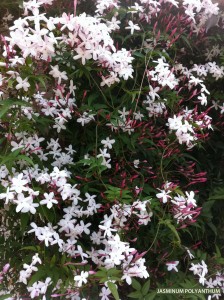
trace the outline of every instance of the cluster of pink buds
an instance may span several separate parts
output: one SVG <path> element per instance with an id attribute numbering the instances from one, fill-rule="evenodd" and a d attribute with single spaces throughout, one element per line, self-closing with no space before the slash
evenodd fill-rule
<path id="1" fill-rule="evenodd" d="M 189 195 L 189 197 L 187 197 L 179 195 L 173 198 L 175 199 L 170 201 L 174 204 L 172 208 L 172 212 L 174 216 L 174 217 L 177 221 L 177 223 L 183 223 L 186 221 L 190 221 L 188 222 L 192 223 L 196 222 L 196 219 L 200 213 L 201 209 L 202 208 L 198 207 L 196 208 L 197 204 L 196 206 L 195 198 L 194 200 L 192 196 L 195 193 L 191 191 L 189 194 L 187 192 L 185 193 Z"/>

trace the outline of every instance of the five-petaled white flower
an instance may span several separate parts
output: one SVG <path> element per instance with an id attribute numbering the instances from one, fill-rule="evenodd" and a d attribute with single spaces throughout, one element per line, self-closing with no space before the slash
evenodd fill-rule
<path id="1" fill-rule="evenodd" d="M 51 191 L 48 195 L 48 193 L 44 193 L 44 195 L 45 199 L 41 200 L 40 203 L 41 204 L 46 204 L 48 209 L 52 208 L 53 204 L 57 204 L 59 202 L 55 199 L 53 199 L 54 195 L 53 191 L 52 193 Z"/>
<path id="2" fill-rule="evenodd" d="M 112 220 L 108 218 L 103 221 L 100 222 L 105 224 L 103 225 L 99 225 L 99 228 L 104 231 L 104 237 L 106 236 L 110 237 L 112 236 L 112 232 L 116 232 L 117 231 L 116 229 L 112 229 L 111 226 Z"/>
<path id="3" fill-rule="evenodd" d="M 139 31 L 140 29 L 140 27 L 136 24 L 135 24 L 131 21 L 129 21 L 128 24 L 130 26 L 125 27 L 125 29 L 130 29 L 131 31 L 131 36 L 134 32 L 134 30 L 135 30 Z"/>
<path id="4" fill-rule="evenodd" d="M 80 47 L 78 47 L 75 49 L 77 53 L 78 54 L 74 56 L 73 59 L 76 60 L 81 58 L 82 60 L 82 64 L 85 65 L 87 59 L 88 60 L 92 58 L 92 55 L 90 50 L 88 50 L 84 49 Z"/>
<path id="5" fill-rule="evenodd" d="M 75 281 L 77 281 L 77 286 L 80 287 L 84 284 L 87 283 L 87 279 L 89 275 L 89 273 L 87 272 L 81 271 L 81 274 L 80 275 L 76 275 L 74 278 Z"/>
<path id="6" fill-rule="evenodd" d="M 16 179 L 16 177 L 12 178 L 12 185 L 10 189 L 11 191 L 15 191 L 17 193 L 23 193 L 21 192 L 26 191 L 29 189 L 25 186 L 28 182 L 28 181 L 23 179 L 23 175 L 22 173 L 18 175 Z"/>
<path id="7" fill-rule="evenodd" d="M 169 197 L 170 198 L 172 197 L 167 194 L 171 193 L 171 192 L 170 190 L 166 191 L 165 190 L 157 189 L 161 192 L 159 193 L 157 193 L 156 196 L 157 198 L 162 199 L 163 204 L 164 203 L 167 203 Z"/>
<path id="8" fill-rule="evenodd" d="M 104 146 L 106 148 L 112 149 L 112 145 L 116 142 L 115 141 L 114 139 L 109 140 L 111 139 L 108 137 L 106 139 L 101 141 L 101 142 Z"/>

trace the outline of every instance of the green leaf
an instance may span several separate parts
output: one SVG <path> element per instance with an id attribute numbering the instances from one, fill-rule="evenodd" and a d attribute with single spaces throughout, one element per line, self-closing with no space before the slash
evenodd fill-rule
<path id="1" fill-rule="evenodd" d="M 54 220 L 54 216 L 55 218 L 53 211 L 49 209 L 45 206 L 41 205 L 43 206 L 40 206 L 38 207 L 39 211 L 43 217 L 45 217 L 48 221 L 48 222 L 52 223 Z"/>
<path id="2" fill-rule="evenodd" d="M 150 294 L 146 295 L 144 300 L 151 300 L 155 299 L 155 298 L 157 294 L 157 292 L 151 292 L 153 293 L 148 293 Z"/>
<path id="3" fill-rule="evenodd" d="M 97 277 L 104 277 L 102 278 L 107 277 L 107 273 L 103 271 L 99 271 L 94 275 Z"/>
<path id="4" fill-rule="evenodd" d="M 53 267 L 55 265 L 56 259 L 56 255 L 53 255 L 53 256 L 50 262 L 50 267 Z"/>
<path id="5" fill-rule="evenodd" d="M 184 196 L 184 194 L 180 188 L 179 190 L 178 186 L 176 189 L 175 187 L 175 192 L 180 195 L 183 196 Z"/>
<path id="6" fill-rule="evenodd" d="M 220 257 L 221 258 L 217 258 L 216 261 L 218 264 L 223 265 L 224 265 L 224 258 Z"/>
<path id="7" fill-rule="evenodd" d="M 113 276 L 108 276 L 108 279 L 111 280 L 116 281 L 120 281 L 121 277 Z"/>
<path id="8" fill-rule="evenodd" d="M 19 160 L 23 160 L 27 162 L 33 166 L 34 166 L 34 164 L 31 158 L 25 155 L 18 155 L 16 159 Z"/>
<path id="9" fill-rule="evenodd" d="M 29 79 L 33 79 L 35 81 L 39 81 L 45 89 L 46 87 L 46 85 L 44 80 L 42 76 L 32 75 L 28 76 Z"/>
<path id="10" fill-rule="evenodd" d="M 23 148 L 22 146 L 21 148 L 19 148 L 8 154 L 7 156 L 15 157 L 20 154 L 20 153 Z"/>
<path id="11" fill-rule="evenodd" d="M 4 300 L 9 298 L 10 296 L 11 298 L 11 294 L 5 294 L 7 295 L 2 295 L 0 296 L 0 300 Z"/>
<path id="12" fill-rule="evenodd" d="M 21 250 L 29 250 L 37 252 L 39 252 L 40 248 L 39 246 L 26 246 L 20 249 Z"/>
<path id="13" fill-rule="evenodd" d="M 183 153 L 183 155 L 181 156 L 188 158 L 189 158 L 194 161 L 195 161 L 199 164 L 200 164 L 198 160 L 193 156 L 187 153 Z"/>
<path id="14" fill-rule="evenodd" d="M 150 280 L 146 281 L 142 288 L 142 293 L 144 296 L 148 293 L 150 286 Z"/>
<path id="15" fill-rule="evenodd" d="M 180 243 L 178 244 L 181 244 L 181 240 L 177 231 L 174 225 L 172 223 L 171 225 L 171 220 L 167 219 L 169 220 L 162 220 L 161 219 L 160 224 L 162 224 L 168 227 L 173 233 L 176 237 L 178 242 Z"/>
<path id="16" fill-rule="evenodd" d="M 128 295 L 129 298 L 142 299 L 143 299 L 143 295 L 142 295 L 141 291 L 137 291 L 133 292 L 129 294 Z"/>
<path id="17" fill-rule="evenodd" d="M 88 102 L 88 106 L 91 106 L 95 99 L 96 101 L 97 97 L 98 99 L 99 97 L 98 93 L 92 93 L 88 96 L 87 100 Z"/>
<path id="18" fill-rule="evenodd" d="M 211 209 L 214 204 L 215 204 L 215 200 L 212 200 L 204 202 L 202 208 L 202 212 L 203 214 L 207 212 L 209 214 L 211 214 Z"/>
<path id="19" fill-rule="evenodd" d="M 219 248 L 216 244 L 215 246 L 216 250 L 216 255 L 217 253 L 216 257 L 221 257 L 221 253 Z"/>
<path id="20" fill-rule="evenodd" d="M 107 285 L 115 299 L 115 300 L 119 300 L 120 298 L 117 290 L 117 286 L 113 283 L 111 282 L 107 282 Z"/>
<path id="21" fill-rule="evenodd" d="M 141 284 L 134 278 L 132 278 L 132 287 L 137 290 L 140 291 L 141 289 Z"/>
<path id="22" fill-rule="evenodd" d="M 24 232 L 27 226 L 28 222 L 30 218 L 30 215 L 26 213 L 22 213 L 21 216 L 20 221 L 21 223 L 20 228 L 21 226 L 21 231 Z"/>
<path id="23" fill-rule="evenodd" d="M 208 222 L 207 225 L 211 228 L 215 235 L 219 234 L 217 233 L 217 229 L 215 225 L 211 222 Z"/>
<path id="24" fill-rule="evenodd" d="M 184 36 L 186 35 L 181 35 L 181 37 L 182 39 L 191 50 L 193 53 L 193 49 L 190 43 L 188 38 L 186 37 Z"/>
<path id="25" fill-rule="evenodd" d="M 209 200 L 224 200 L 224 189 L 220 188 L 222 189 L 217 189 L 213 192 L 215 193 L 209 197 Z"/>
<path id="26" fill-rule="evenodd" d="M 43 268 L 41 270 L 41 267 L 38 267 L 38 271 L 32 276 L 28 284 L 28 286 L 34 285 L 33 284 L 33 283 L 41 279 L 45 279 L 46 276 L 50 274 Z"/>
<path id="27" fill-rule="evenodd" d="M 9 153 L 5 156 L 0 157 L 0 166 L 4 164 L 6 164 L 10 162 L 14 162 L 16 159 L 16 158 L 20 153 L 23 148 L 18 148 L 20 149 L 17 149 L 14 151 L 10 153 Z"/>
<path id="28" fill-rule="evenodd" d="M 121 275 L 121 270 L 118 270 L 114 268 L 110 269 L 109 269 L 107 273 L 109 277 L 110 276 L 116 276 Z"/>
<path id="29" fill-rule="evenodd" d="M 141 58 L 145 58 L 145 55 L 138 51 L 135 51 L 133 54 L 133 56 L 136 56 Z"/>
<path id="30" fill-rule="evenodd" d="M 66 261 L 66 256 L 67 255 L 63 254 L 61 259 L 61 263 L 63 266 Z"/>
<path id="31" fill-rule="evenodd" d="M 108 190 L 104 192 L 107 196 L 107 200 L 111 201 L 118 200 L 122 202 L 130 202 L 132 200 L 132 196 L 130 191 L 128 190 L 126 190 L 109 185 L 106 185 L 106 186 Z"/>

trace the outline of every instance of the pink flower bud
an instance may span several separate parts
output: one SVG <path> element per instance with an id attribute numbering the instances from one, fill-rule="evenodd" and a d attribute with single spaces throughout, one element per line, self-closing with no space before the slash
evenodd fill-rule
<path id="1" fill-rule="evenodd" d="M 5 275 L 7 273 L 10 267 L 10 264 L 8 263 L 3 267 L 3 271 L 2 271 Z"/>

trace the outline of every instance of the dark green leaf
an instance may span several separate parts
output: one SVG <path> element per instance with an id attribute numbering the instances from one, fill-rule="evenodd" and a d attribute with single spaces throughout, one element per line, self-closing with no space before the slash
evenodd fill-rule
<path id="1" fill-rule="evenodd" d="M 128 295 L 129 298 L 142 299 L 143 299 L 143 295 L 142 295 L 141 291 L 137 291 L 133 292 L 129 294 Z"/>
<path id="2" fill-rule="evenodd" d="M 33 283 L 39 280 L 44 279 L 45 279 L 46 276 L 49 276 L 49 273 L 44 268 L 38 267 L 38 271 L 33 275 L 32 276 L 28 284 L 28 286 L 34 285 L 33 284 Z"/>
<path id="3" fill-rule="evenodd" d="M 38 246 L 26 246 L 20 249 L 21 250 L 25 250 L 38 251 L 40 250 L 40 247 Z"/>
<path id="4" fill-rule="evenodd" d="M 117 286 L 113 283 L 111 282 L 107 282 L 108 287 L 110 290 L 115 299 L 115 300 L 119 300 L 120 298 L 117 290 Z"/>
<path id="5" fill-rule="evenodd" d="M 24 232 L 26 228 L 30 218 L 30 215 L 27 213 L 21 213 L 21 219 L 20 217 L 21 225 L 21 231 Z"/>
<path id="6" fill-rule="evenodd" d="M 150 294 L 146 295 L 144 300 L 151 300 L 155 299 L 155 298 L 157 294 L 157 292 L 151 292 L 153 293 L 148 293 Z"/>
<path id="7" fill-rule="evenodd" d="M 144 296 L 148 293 L 150 286 L 150 280 L 149 280 L 145 282 L 142 288 L 142 293 Z"/>
<path id="8" fill-rule="evenodd" d="M 141 290 L 141 284 L 134 278 L 132 278 L 132 284 L 131 284 L 133 288 L 139 291 Z"/>
<path id="9" fill-rule="evenodd" d="M 18 155 L 17 158 L 17 160 L 23 160 L 27 162 L 33 166 L 34 166 L 34 164 L 31 158 L 25 155 Z"/>

